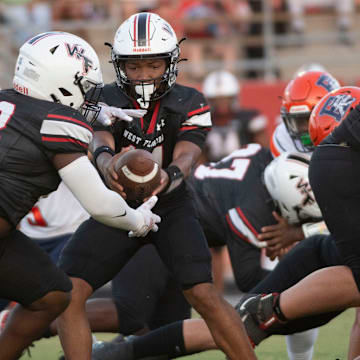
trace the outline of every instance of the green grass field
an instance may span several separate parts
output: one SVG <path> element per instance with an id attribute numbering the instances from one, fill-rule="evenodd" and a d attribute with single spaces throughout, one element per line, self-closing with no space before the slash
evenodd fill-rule
<path id="1" fill-rule="evenodd" d="M 319 336 L 315 347 L 314 360 L 346 360 L 348 345 L 350 331 L 354 317 L 354 309 L 349 309 L 330 323 L 320 329 Z M 35 343 L 35 347 L 31 349 L 31 358 L 27 354 L 22 356 L 20 360 L 56 360 L 62 353 L 58 338 L 53 338 L 39 341 Z M 258 359 L 265 360 L 278 360 L 287 359 L 285 344 L 285 338 L 282 336 L 273 336 L 265 341 L 257 348 L 256 352 Z M 210 351 L 199 354 L 192 355 L 189 359 L 212 360 L 216 360 L 225 359 L 225 356 L 219 351 Z M 98 339 L 110 339 L 115 335 L 103 334 L 97 334 Z"/>

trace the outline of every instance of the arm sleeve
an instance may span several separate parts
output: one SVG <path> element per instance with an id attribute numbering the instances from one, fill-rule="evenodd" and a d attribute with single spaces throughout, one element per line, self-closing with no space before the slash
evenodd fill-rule
<path id="1" fill-rule="evenodd" d="M 66 185 L 88 213 L 96 220 L 110 226 L 126 230 L 131 230 L 135 231 L 144 225 L 144 219 L 141 213 L 129 207 L 123 198 L 115 192 L 108 189 L 104 184 L 95 169 L 86 156 L 82 156 L 69 164 L 63 168 L 59 170 L 59 174 Z"/>

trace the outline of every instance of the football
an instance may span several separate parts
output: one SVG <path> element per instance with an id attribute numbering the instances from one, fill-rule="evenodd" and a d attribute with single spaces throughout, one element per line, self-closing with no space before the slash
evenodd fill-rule
<path id="1" fill-rule="evenodd" d="M 142 202 L 144 198 L 151 196 L 154 189 L 160 185 L 161 173 L 161 169 L 158 163 L 154 159 L 152 154 L 146 150 L 136 149 L 132 149 L 120 156 L 115 165 L 115 169 L 118 175 L 118 182 L 123 186 L 128 200 L 131 201 Z"/>

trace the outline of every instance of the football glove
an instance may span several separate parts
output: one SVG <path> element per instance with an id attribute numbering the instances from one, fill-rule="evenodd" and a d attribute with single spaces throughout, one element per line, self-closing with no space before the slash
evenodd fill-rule
<path id="1" fill-rule="evenodd" d="M 140 212 L 144 219 L 144 223 L 139 229 L 129 232 L 128 235 L 130 237 L 143 237 L 147 235 L 149 231 L 157 232 L 158 228 L 157 223 L 160 223 L 161 219 L 158 215 L 154 214 L 151 210 L 155 205 L 158 199 L 157 196 L 153 196 L 136 209 L 139 213 Z"/>
<path id="2" fill-rule="evenodd" d="M 105 126 L 109 126 L 113 124 L 116 120 L 121 120 L 129 122 L 133 120 L 133 118 L 140 118 L 144 116 L 147 112 L 147 110 L 139 109 L 123 109 L 111 106 L 109 106 L 104 103 L 98 103 L 102 107 L 96 121 Z"/>

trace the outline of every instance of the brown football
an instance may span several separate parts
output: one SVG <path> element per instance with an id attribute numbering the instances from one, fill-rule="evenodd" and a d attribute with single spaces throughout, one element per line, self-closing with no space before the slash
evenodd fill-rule
<path id="1" fill-rule="evenodd" d="M 132 201 L 142 202 L 144 198 L 149 197 L 156 187 L 160 186 L 161 173 L 161 169 L 157 162 L 154 159 L 152 154 L 146 150 L 134 149 L 123 154 L 117 161 L 115 165 L 115 169 L 119 177 L 118 181 L 124 188 L 127 198 L 127 200 Z"/>

